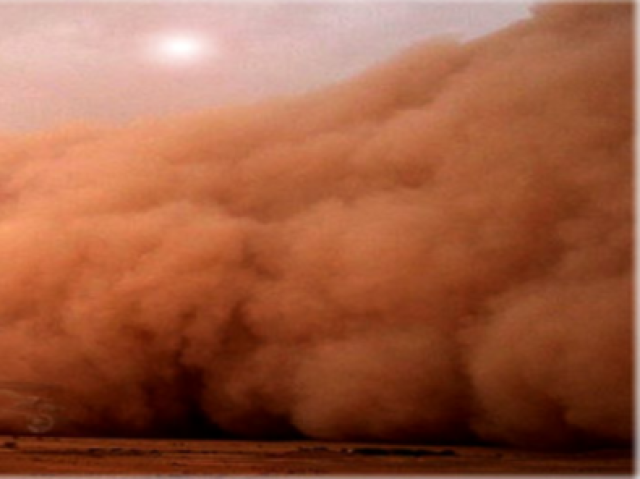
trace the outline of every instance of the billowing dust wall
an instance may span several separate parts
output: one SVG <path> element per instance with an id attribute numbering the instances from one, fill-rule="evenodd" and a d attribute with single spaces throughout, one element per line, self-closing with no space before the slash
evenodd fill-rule
<path id="1" fill-rule="evenodd" d="M 301 435 L 312 438 L 435 442 L 479 440 L 521 445 L 562 447 L 589 444 L 629 444 L 632 432 L 632 13 L 629 4 L 539 6 L 531 19 L 469 44 L 445 39 L 426 43 L 349 82 L 303 96 L 112 128 L 77 125 L 26 135 L 4 134 L 0 140 L 0 348 L 2 379 L 57 384 L 65 394 L 63 434 L 167 434 L 205 422 L 223 433 L 250 438 Z"/>

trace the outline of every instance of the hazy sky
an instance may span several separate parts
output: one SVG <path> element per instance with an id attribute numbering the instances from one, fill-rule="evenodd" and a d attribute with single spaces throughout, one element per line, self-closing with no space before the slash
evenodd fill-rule
<path id="1" fill-rule="evenodd" d="M 273 95 L 301 92 L 348 77 L 418 41 L 442 34 L 456 34 L 465 39 L 479 36 L 529 15 L 528 9 L 532 2 L 494 3 L 370 2 L 366 3 L 319 2 L 313 3 L 277 2 L 209 2 L 192 3 L 106 3 L 90 2 L 68 3 L 0 3 L 0 130 L 40 128 L 70 121 L 120 122 L 146 116 L 209 108 L 218 105 L 249 101 Z"/>

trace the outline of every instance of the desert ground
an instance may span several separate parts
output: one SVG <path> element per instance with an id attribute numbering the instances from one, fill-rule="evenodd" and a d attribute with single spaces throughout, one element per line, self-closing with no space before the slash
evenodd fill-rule
<path id="1" fill-rule="evenodd" d="M 576 453 L 552 453 L 500 448 L 471 446 L 430 446 L 316 442 L 312 441 L 274 442 L 215 440 L 180 440 L 79 438 L 0 436 L 0 473 L 5 474 L 226 474 L 278 475 L 301 474 L 419 474 L 522 474 L 631 475 L 633 470 L 632 451 L 611 449 Z"/>

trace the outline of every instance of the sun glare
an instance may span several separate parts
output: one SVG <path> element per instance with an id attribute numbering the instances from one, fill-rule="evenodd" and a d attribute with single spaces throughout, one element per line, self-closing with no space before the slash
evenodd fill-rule
<path id="1" fill-rule="evenodd" d="M 214 44 L 211 38 L 189 33 L 174 33 L 170 34 L 164 34 L 155 36 L 149 40 L 148 51 L 152 58 L 161 63 L 174 66 L 184 66 L 200 62 L 216 53 Z"/>

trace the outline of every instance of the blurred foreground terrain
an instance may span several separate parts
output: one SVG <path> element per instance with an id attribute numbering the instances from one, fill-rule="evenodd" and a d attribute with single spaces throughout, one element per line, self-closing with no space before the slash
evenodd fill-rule
<path id="1" fill-rule="evenodd" d="M 179 440 L 24 437 L 2 436 L 0 440 L 0 474 L 7 474 L 283 474 L 544 474 L 565 474 L 632 475 L 632 454 L 630 450 L 610 449 L 575 453 L 527 451 L 494 447 L 462 446 L 412 446 L 304 441 L 277 442 L 213 440 Z"/>

